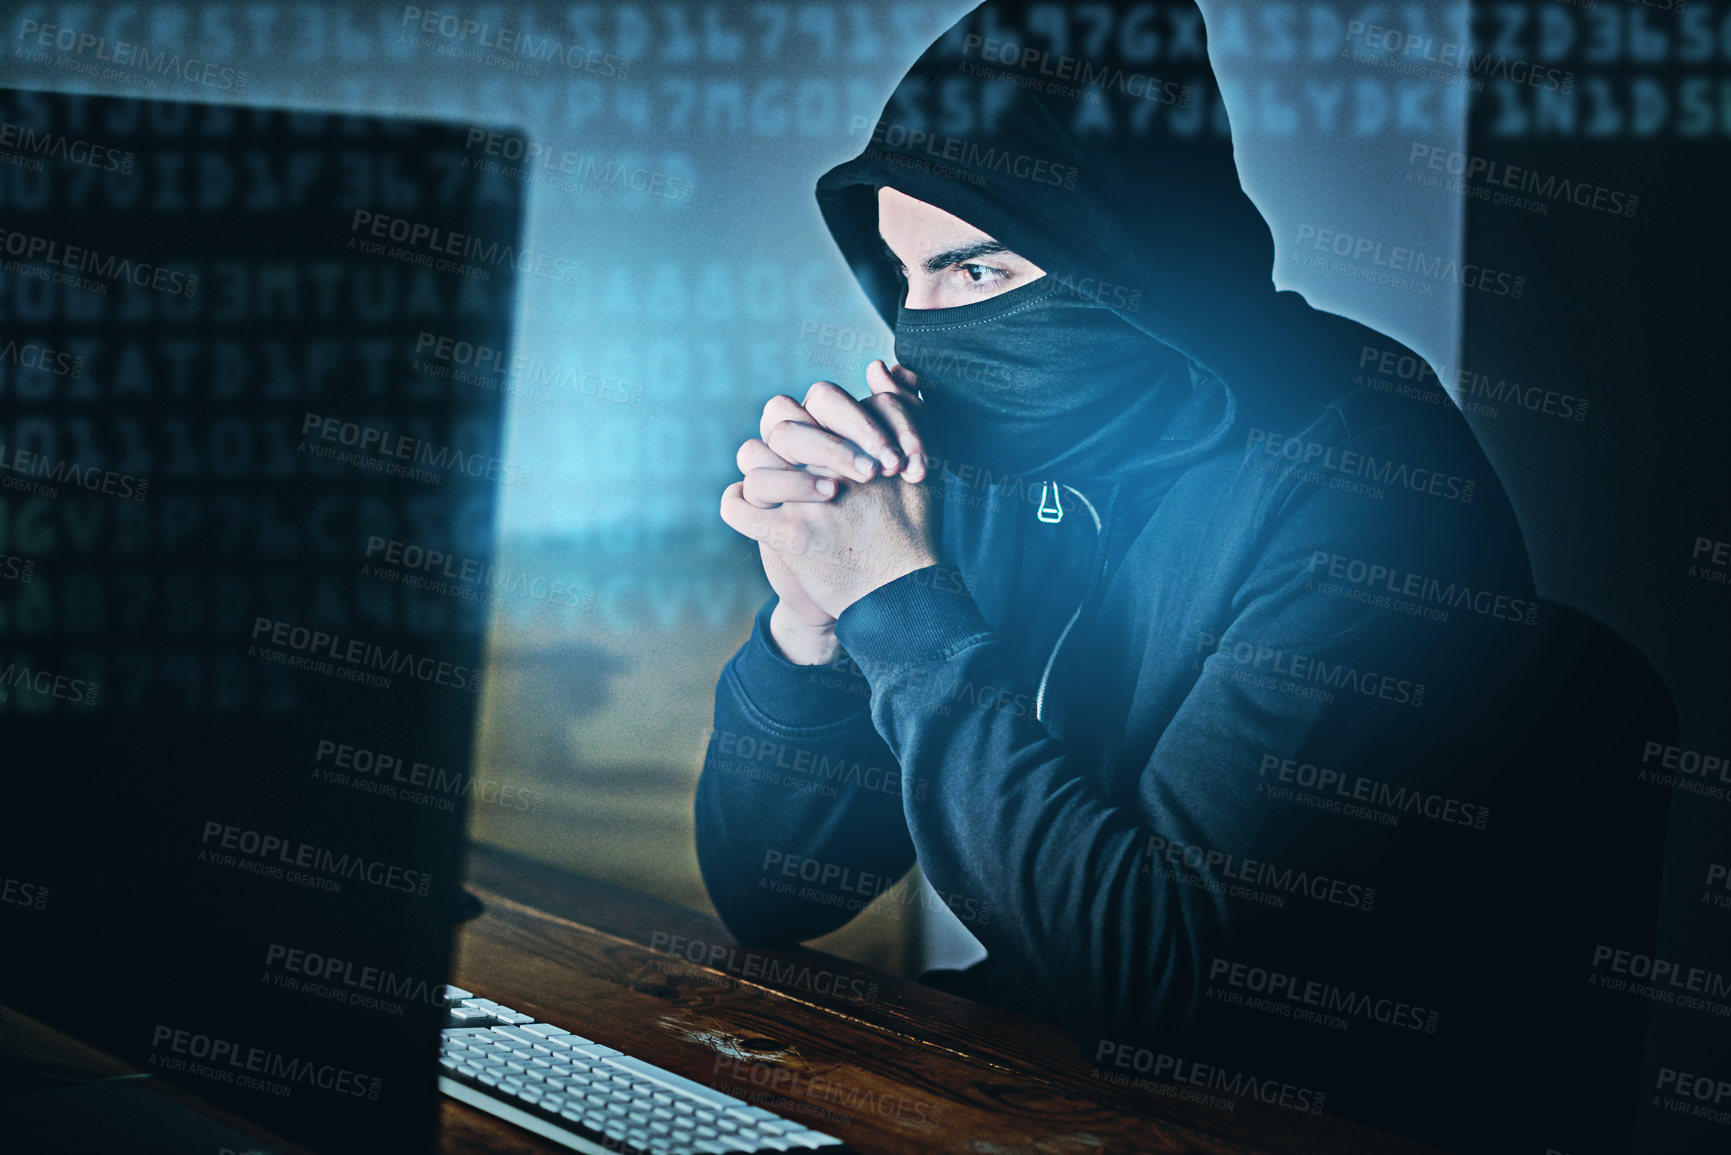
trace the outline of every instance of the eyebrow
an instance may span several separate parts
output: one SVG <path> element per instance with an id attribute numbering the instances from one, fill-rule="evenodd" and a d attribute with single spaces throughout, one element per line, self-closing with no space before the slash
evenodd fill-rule
<path id="1" fill-rule="evenodd" d="M 1001 242 L 988 238 L 938 253 L 926 259 L 922 264 L 924 271 L 934 273 L 956 264 L 995 254 L 1017 255 Z M 880 242 L 886 255 L 899 265 L 901 261 L 880 234 Z"/>

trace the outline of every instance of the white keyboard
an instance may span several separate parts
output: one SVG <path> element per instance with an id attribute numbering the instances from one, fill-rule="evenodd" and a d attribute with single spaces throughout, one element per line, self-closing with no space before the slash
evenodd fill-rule
<path id="1" fill-rule="evenodd" d="M 596 1155 L 695 1155 L 844 1149 L 840 1140 L 596 1042 L 455 987 L 445 987 L 448 1026 L 442 1031 L 439 1087 L 445 1094 L 575 1150 Z"/>

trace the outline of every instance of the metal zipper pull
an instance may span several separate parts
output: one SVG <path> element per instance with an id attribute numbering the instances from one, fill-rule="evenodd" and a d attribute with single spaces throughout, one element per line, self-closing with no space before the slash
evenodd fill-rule
<path id="1" fill-rule="evenodd" d="M 1062 520 L 1064 511 L 1059 500 L 1059 487 L 1055 482 L 1042 482 L 1041 500 L 1036 519 L 1043 523 L 1056 524 Z M 1048 505 L 1048 493 L 1051 497 Z"/>

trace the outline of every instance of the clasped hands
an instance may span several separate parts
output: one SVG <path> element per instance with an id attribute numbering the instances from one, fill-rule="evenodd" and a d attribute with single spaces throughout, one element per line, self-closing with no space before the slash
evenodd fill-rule
<path id="1" fill-rule="evenodd" d="M 912 372 L 873 360 L 866 373 L 872 396 L 860 402 L 832 382 L 817 382 L 800 402 L 781 394 L 764 405 L 759 436 L 742 443 L 735 460 L 744 478 L 726 488 L 719 511 L 728 526 L 758 542 L 766 576 L 780 599 L 772 620 L 772 635 L 791 661 L 811 663 L 828 660 L 835 652 L 834 620 L 859 598 L 898 577 L 936 563 L 936 489 L 942 478 L 929 478 L 925 448 L 915 422 L 921 406 Z"/>

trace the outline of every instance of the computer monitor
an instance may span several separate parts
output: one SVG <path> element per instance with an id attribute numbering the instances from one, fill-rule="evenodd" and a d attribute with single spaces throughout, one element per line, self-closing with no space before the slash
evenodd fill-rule
<path id="1" fill-rule="evenodd" d="M 7 804 L 0 808 L 0 975 L 9 1005 L 319 1150 L 427 1148 L 436 1122 L 435 1050 L 472 775 L 470 751 L 495 574 L 491 548 L 499 489 L 537 480 L 504 456 L 499 429 L 517 274 L 569 276 L 566 263 L 521 247 L 521 186 L 466 165 L 471 129 L 448 124 L 162 100 L 0 90 L 0 694 Z"/>

